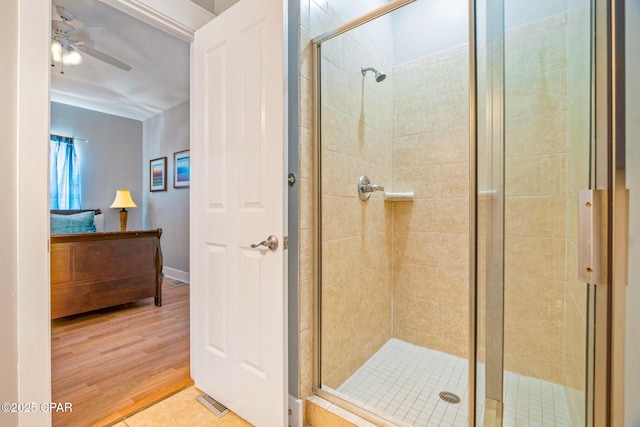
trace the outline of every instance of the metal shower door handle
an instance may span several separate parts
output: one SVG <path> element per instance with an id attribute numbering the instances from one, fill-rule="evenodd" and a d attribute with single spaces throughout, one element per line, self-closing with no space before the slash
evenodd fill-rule
<path id="1" fill-rule="evenodd" d="M 270 235 L 267 239 L 257 244 L 251 244 L 250 248 L 257 248 L 260 246 L 264 246 L 268 248 L 269 250 L 274 251 L 278 249 L 279 243 L 277 237 L 274 235 Z"/>

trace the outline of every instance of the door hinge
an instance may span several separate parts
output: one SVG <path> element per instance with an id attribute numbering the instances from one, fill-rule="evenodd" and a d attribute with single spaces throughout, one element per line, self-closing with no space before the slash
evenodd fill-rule
<path id="1" fill-rule="evenodd" d="M 582 190 L 579 192 L 578 211 L 578 276 L 580 281 L 593 284 L 606 285 L 607 269 L 606 258 L 607 248 L 606 230 L 607 220 L 607 190 Z"/>
<path id="2" fill-rule="evenodd" d="M 284 250 L 288 249 L 289 245 L 289 241 L 288 236 L 284 236 L 283 239 L 283 248 Z"/>

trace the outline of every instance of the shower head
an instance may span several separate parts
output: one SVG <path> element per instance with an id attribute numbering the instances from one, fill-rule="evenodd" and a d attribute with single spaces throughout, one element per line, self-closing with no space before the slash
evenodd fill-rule
<path id="1" fill-rule="evenodd" d="M 384 72 L 373 67 L 368 67 L 362 66 L 361 69 L 363 76 L 365 75 L 367 71 L 371 71 L 375 73 L 375 78 L 377 82 L 381 82 L 386 78 L 386 74 Z"/>

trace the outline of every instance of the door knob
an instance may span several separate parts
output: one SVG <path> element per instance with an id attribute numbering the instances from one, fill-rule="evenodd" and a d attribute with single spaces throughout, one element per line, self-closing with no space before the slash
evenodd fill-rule
<path id="1" fill-rule="evenodd" d="M 274 251 L 278 249 L 279 243 L 277 237 L 274 235 L 270 235 L 267 239 L 257 244 L 251 244 L 250 248 L 256 248 L 260 246 L 264 246 L 268 248 L 269 250 Z"/>

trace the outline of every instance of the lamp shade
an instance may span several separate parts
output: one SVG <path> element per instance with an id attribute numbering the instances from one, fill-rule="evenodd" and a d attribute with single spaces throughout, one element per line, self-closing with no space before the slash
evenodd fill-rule
<path id="1" fill-rule="evenodd" d="M 129 190 L 122 189 L 117 191 L 113 204 L 109 207 L 114 208 L 136 208 L 137 206 L 132 199 Z"/>

